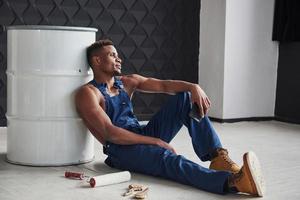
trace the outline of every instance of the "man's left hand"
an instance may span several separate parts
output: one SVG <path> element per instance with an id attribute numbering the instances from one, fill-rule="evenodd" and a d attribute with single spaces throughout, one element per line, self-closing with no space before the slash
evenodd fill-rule
<path id="1" fill-rule="evenodd" d="M 198 84 L 194 84 L 190 92 L 191 92 L 191 99 L 192 103 L 196 103 L 197 104 L 199 108 L 200 114 L 203 117 L 207 114 L 211 105 L 211 103 L 208 97 L 204 91 L 201 88 Z"/>

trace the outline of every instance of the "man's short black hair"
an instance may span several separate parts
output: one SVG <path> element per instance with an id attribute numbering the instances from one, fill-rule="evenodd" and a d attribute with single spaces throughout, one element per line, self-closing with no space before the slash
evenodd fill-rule
<path id="1" fill-rule="evenodd" d="M 87 57 L 87 61 L 90 67 L 94 67 L 92 65 L 92 58 L 102 47 L 110 45 L 113 45 L 113 42 L 111 40 L 107 39 L 102 39 L 100 40 L 99 40 L 95 42 L 88 47 L 87 46 L 87 51 L 86 53 Z"/>

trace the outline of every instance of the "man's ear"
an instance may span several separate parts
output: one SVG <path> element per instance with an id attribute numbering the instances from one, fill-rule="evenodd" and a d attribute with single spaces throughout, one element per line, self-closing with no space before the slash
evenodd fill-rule
<path id="1" fill-rule="evenodd" d="M 92 58 L 92 62 L 97 65 L 101 64 L 100 63 L 100 58 L 97 56 L 93 56 Z"/>

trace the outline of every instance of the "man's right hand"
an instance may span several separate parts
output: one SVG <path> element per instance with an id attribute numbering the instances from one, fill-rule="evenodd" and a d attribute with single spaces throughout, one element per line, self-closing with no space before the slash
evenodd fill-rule
<path id="1" fill-rule="evenodd" d="M 164 141 L 160 139 L 157 139 L 156 144 L 156 145 L 169 150 L 175 154 L 177 154 L 175 150 L 171 145 Z"/>

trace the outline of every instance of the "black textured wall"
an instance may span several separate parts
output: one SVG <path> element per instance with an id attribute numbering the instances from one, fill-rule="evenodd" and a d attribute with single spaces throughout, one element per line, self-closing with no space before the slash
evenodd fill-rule
<path id="1" fill-rule="evenodd" d="M 5 27 L 11 25 L 52 25 L 93 27 L 98 28 L 97 39 L 105 37 L 111 38 L 118 49 L 120 55 L 124 62 L 123 69 L 124 74 L 137 73 L 147 76 L 165 79 L 176 79 L 187 80 L 191 82 L 198 82 L 199 20 L 200 4 L 200 0 L 97 0 L 0 0 L 0 114 L 0 125 L 5 127 L 6 99 L 6 47 L 7 39 Z M 153 94 L 136 94 L 133 100 L 137 116 L 141 119 L 147 119 L 160 108 L 166 97 L 163 95 L 154 96 Z"/>

